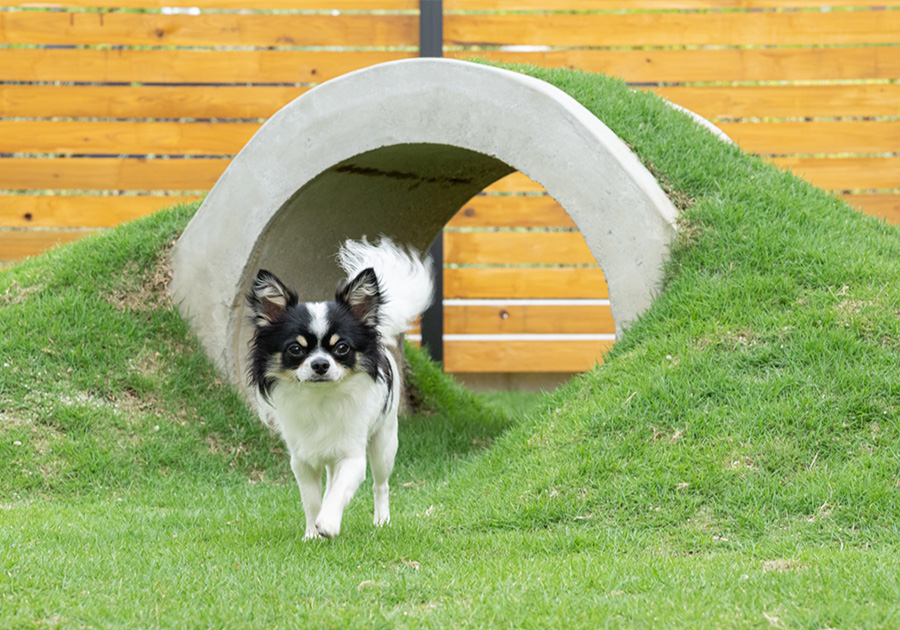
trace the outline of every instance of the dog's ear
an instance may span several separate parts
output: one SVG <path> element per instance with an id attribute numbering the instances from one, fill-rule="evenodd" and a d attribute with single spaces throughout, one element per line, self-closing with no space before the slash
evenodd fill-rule
<path id="1" fill-rule="evenodd" d="M 253 313 L 255 326 L 260 327 L 271 325 L 281 318 L 289 306 L 297 305 L 298 295 L 286 286 L 273 274 L 261 268 L 247 295 L 247 302 Z"/>
<path id="2" fill-rule="evenodd" d="M 336 293 L 336 301 L 345 303 L 356 318 L 363 323 L 373 327 L 377 326 L 379 311 L 383 301 L 376 275 L 373 268 L 366 268 L 351 280 L 339 286 Z"/>

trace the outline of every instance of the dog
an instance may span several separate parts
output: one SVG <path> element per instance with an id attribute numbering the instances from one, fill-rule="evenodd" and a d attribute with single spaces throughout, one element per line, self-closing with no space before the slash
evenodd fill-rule
<path id="1" fill-rule="evenodd" d="M 299 487 L 306 523 L 304 540 L 331 538 L 339 535 L 343 513 L 365 476 L 367 459 L 373 475 L 374 525 L 379 526 L 389 523 L 389 482 L 398 446 L 398 410 L 402 375 L 391 352 L 398 347 L 398 338 L 429 305 L 432 298 L 432 261 L 413 250 L 403 250 L 384 236 L 376 243 L 348 240 L 339 248 L 338 261 L 348 278 L 339 284 L 333 301 L 300 303 L 296 292 L 284 285 L 275 275 L 261 268 L 247 295 L 254 332 L 250 343 L 249 380 L 256 395 L 260 417 L 278 430 L 290 454 L 290 464 Z M 323 469 L 327 480 L 322 494 Z"/>

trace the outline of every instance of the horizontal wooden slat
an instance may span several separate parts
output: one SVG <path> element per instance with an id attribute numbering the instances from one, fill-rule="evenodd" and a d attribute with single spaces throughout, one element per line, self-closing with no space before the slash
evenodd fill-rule
<path id="1" fill-rule="evenodd" d="M 543 192 L 544 189 L 542 185 L 532 180 L 520 172 L 515 172 L 495 182 L 484 189 L 484 192 L 489 194 L 504 193 L 528 193 Z"/>
<path id="2" fill-rule="evenodd" d="M 197 118 L 268 118 L 281 107 L 310 89 L 305 87 L 259 86 L 69 86 L 6 84 L 0 86 L 0 117 Z M 839 84 L 833 85 L 720 86 L 648 88 L 669 100 L 711 119 L 749 117 L 853 117 L 898 115 L 900 84 Z"/>
<path id="3" fill-rule="evenodd" d="M 332 11 L 336 10 L 393 11 L 414 11 L 418 9 L 418 0 L 113 0 L 67 0 L 63 2 L 56 0 L 9 0 L 4 4 L 19 7 L 90 8 L 146 8 L 157 9 L 167 7 L 181 7 L 185 8 L 263 10 L 273 9 L 286 10 L 317 10 Z"/>
<path id="4" fill-rule="evenodd" d="M 173 50 L 27 49 L 0 49 L 0 81 L 50 81 L 200 83 L 299 83 L 320 82 L 347 72 L 385 61 L 414 57 L 416 52 L 394 51 L 355 51 Z M 472 56 L 555 67 L 576 67 L 593 72 L 602 72 L 634 82 L 726 81 L 892 79 L 900 75 L 900 46 L 874 46 L 859 48 L 822 48 L 671 50 L 578 50 L 538 52 L 470 51 L 447 51 L 446 56 L 463 57 Z"/>
<path id="5" fill-rule="evenodd" d="M 541 268 L 444 268 L 444 297 L 448 299 L 461 298 L 482 299 L 505 298 L 572 298 L 605 299 L 609 297 L 607 284 L 601 268 L 545 267 Z"/>
<path id="6" fill-rule="evenodd" d="M 596 264 L 580 232 L 444 232 L 444 254 L 446 263 L 472 264 Z"/>
<path id="7" fill-rule="evenodd" d="M 900 188 L 900 157 L 877 158 L 802 158 L 784 157 L 771 159 L 770 161 L 785 169 L 789 169 L 795 174 L 826 190 L 855 190 Z"/>
<path id="8" fill-rule="evenodd" d="M 900 225 L 900 193 L 894 194 L 873 194 L 843 195 L 842 198 L 855 208 L 863 212 L 883 219 L 892 224 Z"/>
<path id="9" fill-rule="evenodd" d="M 406 14 L 258 14 L 214 13 L 198 16 L 181 14 L 84 12 L 0 12 L 0 44 L 168 46 L 302 46 L 382 47 L 418 45 L 418 16 Z"/>
<path id="10" fill-rule="evenodd" d="M 298 83 L 321 82 L 348 72 L 379 63 L 416 56 L 415 52 L 391 51 L 315 51 L 158 49 L 154 50 L 60 49 L 19 48 L 15 49 L 0 49 L 0 80 L 24 81 L 207 83 Z"/>
<path id="11" fill-rule="evenodd" d="M 161 209 L 180 203 L 196 201 L 200 197 L 140 196 L 102 196 L 68 195 L 53 196 L 39 195 L 0 195 L 0 227 L 107 227 L 144 216 Z"/>
<path id="12" fill-rule="evenodd" d="M 563 305 L 520 305 L 513 303 L 500 305 L 473 305 L 457 306 L 447 303 L 444 308 L 444 329 L 447 334 L 577 334 L 615 333 L 615 325 L 608 305 L 581 305 L 574 303 L 567 303 Z"/>
<path id="13" fill-rule="evenodd" d="M 545 14 L 538 17 L 522 13 L 446 15 L 444 22 L 444 40 L 447 45 L 456 46 L 481 45 L 538 45 L 571 47 L 592 46 L 688 46 L 805 45 L 894 44 L 900 29 L 900 12 L 853 11 L 849 12 L 658 13 L 590 14 Z"/>
<path id="14" fill-rule="evenodd" d="M 306 87 L 252 86 L 91 86 L 0 84 L 0 117 L 179 118 L 267 118 L 283 106 L 310 89 Z"/>
<path id="15" fill-rule="evenodd" d="M 0 263 L 12 262 L 36 255 L 57 245 L 74 241 L 94 232 L 87 230 L 0 230 Z"/>
<path id="16" fill-rule="evenodd" d="M 448 227 L 458 228 L 467 227 L 575 227 L 574 223 L 567 213 L 551 196 L 488 196 L 480 195 L 470 200 L 448 223 Z"/>
<path id="17" fill-rule="evenodd" d="M 445 50 L 445 56 L 461 58 L 474 57 L 552 67 L 566 67 L 608 74 L 632 82 L 690 82 L 721 81 L 742 82 L 765 81 L 890 79 L 900 76 L 900 46 L 874 46 L 855 48 L 802 48 L 677 50 L 673 49 L 626 50 L 552 50 L 544 52 L 511 52 L 495 50 L 463 51 Z"/>
<path id="18" fill-rule="evenodd" d="M 900 121 L 829 121 L 827 122 L 717 123 L 718 127 L 747 151 L 761 154 L 828 153 L 885 153 L 900 152 Z"/>
<path id="19" fill-rule="evenodd" d="M 886 84 L 789 85 L 749 86 L 663 87 L 648 88 L 667 99 L 714 121 L 719 118 L 764 117 L 842 117 L 893 116 L 900 115 L 900 84 Z"/>
<path id="20" fill-rule="evenodd" d="M 589 370 L 597 363 L 602 362 L 602 357 L 615 342 L 604 340 L 549 341 L 455 341 L 445 340 L 444 345 L 444 370 L 451 373 L 472 372 L 572 372 Z"/>
<path id="21" fill-rule="evenodd" d="M 101 154 L 212 155 L 235 155 L 261 126 L 256 123 L 167 122 L 51 121 L 0 121 L 0 152 Z"/>
<path id="22" fill-rule="evenodd" d="M 0 189 L 11 190 L 132 190 L 188 191 L 209 190 L 230 162 L 226 159 L 196 159 L 78 158 L 0 158 Z"/>
<path id="23" fill-rule="evenodd" d="M 739 9 L 762 8 L 803 8 L 872 6 L 876 0 L 566 0 L 564 8 L 571 11 L 610 10 L 637 10 L 641 9 L 662 10 L 685 9 Z M 445 11 L 545 11 L 554 7 L 545 0 L 444 0 Z M 900 6 L 900 0 L 887 0 L 877 2 L 877 6 Z"/>

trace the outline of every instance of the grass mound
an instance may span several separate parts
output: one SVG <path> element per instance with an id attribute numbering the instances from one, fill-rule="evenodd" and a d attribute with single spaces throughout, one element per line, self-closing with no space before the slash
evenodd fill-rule
<path id="1" fill-rule="evenodd" d="M 745 542 L 798 526 L 811 538 L 839 536 L 845 541 L 896 541 L 900 522 L 900 263 L 900 230 L 854 211 L 830 195 L 698 130 L 658 99 L 575 72 L 519 68 L 568 91 L 607 124 L 652 168 L 674 199 L 682 200 L 680 236 L 667 269 L 667 280 L 652 308 L 608 357 L 606 364 L 557 393 L 545 413 L 516 431 L 473 468 L 470 482 L 472 494 L 485 493 L 485 479 L 504 478 L 476 522 L 482 525 L 531 528 L 581 518 L 595 518 L 639 528 L 663 529 L 687 550 L 724 540 Z"/>
<path id="2" fill-rule="evenodd" d="M 219 480 L 235 467 L 261 478 L 278 464 L 272 456 L 274 441 L 256 426 L 236 393 L 219 382 L 189 331 L 168 300 L 166 255 L 171 244 L 193 209 L 182 207 L 52 252 L 9 269 L 0 276 L 0 324 L 5 332 L 0 338 L 0 409 L 3 439 L 0 443 L 0 492 L 4 495 L 58 495 L 112 487 L 122 490 L 185 470 Z"/>
<path id="3" fill-rule="evenodd" d="M 657 300 L 599 367 L 513 416 L 485 400 L 451 383 L 419 353 L 409 352 L 419 411 L 402 423 L 390 527 L 371 529 L 371 496 L 362 488 L 347 513 L 343 534 L 330 543 L 303 544 L 299 497 L 280 446 L 215 373 L 164 294 L 166 251 L 192 211 L 175 209 L 0 272 L 0 618 L 13 627 L 387 626 L 392 627 L 897 627 L 900 592 L 898 533 L 900 526 L 900 230 L 853 212 L 837 199 L 718 140 L 651 95 L 633 92 L 618 81 L 577 72 L 517 68 L 567 90 L 629 144 L 682 209 L 680 233 Z"/>

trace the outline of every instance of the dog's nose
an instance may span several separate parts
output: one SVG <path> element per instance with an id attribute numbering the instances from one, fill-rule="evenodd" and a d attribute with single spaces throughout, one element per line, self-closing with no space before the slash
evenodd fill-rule
<path id="1" fill-rule="evenodd" d="M 310 365 L 311 369 L 318 375 L 324 375 L 328 371 L 329 367 L 329 362 L 324 359 L 315 359 Z"/>

